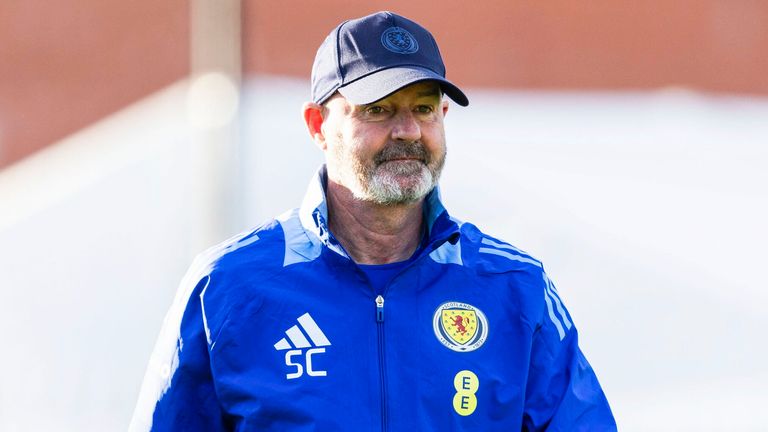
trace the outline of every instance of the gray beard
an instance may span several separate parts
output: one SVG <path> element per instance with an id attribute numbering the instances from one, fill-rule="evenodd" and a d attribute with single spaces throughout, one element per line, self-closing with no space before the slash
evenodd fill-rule
<path id="1" fill-rule="evenodd" d="M 383 205 L 392 205 L 412 203 L 419 200 L 428 194 L 437 183 L 437 177 L 421 162 L 412 161 L 405 163 L 392 163 L 385 167 L 379 166 L 369 178 L 367 184 L 363 183 L 368 200 Z M 406 184 L 402 184 L 398 179 L 408 175 L 409 179 Z"/>
<path id="2" fill-rule="evenodd" d="M 375 157 L 371 166 L 364 165 L 357 159 L 346 161 L 350 171 L 351 181 L 345 182 L 355 198 L 359 200 L 371 202 L 381 205 L 396 205 L 417 202 L 425 196 L 437 185 L 445 160 L 444 154 L 440 156 L 439 160 L 431 160 L 423 145 L 419 143 L 398 143 L 387 146 Z M 405 162 L 386 162 L 399 157 L 415 157 L 422 159 Z"/>

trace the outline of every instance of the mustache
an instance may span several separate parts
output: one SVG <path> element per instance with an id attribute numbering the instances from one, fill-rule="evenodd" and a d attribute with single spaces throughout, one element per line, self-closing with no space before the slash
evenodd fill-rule
<path id="1" fill-rule="evenodd" d="M 420 142 L 396 142 L 386 146 L 374 157 L 374 161 L 377 165 L 393 159 L 410 158 L 414 158 L 419 159 L 427 163 L 429 162 L 429 154 Z"/>

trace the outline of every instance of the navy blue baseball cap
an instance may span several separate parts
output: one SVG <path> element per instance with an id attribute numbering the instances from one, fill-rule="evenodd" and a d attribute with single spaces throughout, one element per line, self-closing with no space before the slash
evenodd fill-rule
<path id="1" fill-rule="evenodd" d="M 338 90 L 347 100 L 357 105 L 368 104 L 384 98 L 406 86 L 423 81 L 436 81 L 444 93 L 461 106 L 467 106 L 469 102 L 465 94 L 456 86 L 445 78 L 446 70 L 436 42 L 428 30 L 413 21 L 388 11 L 384 11 L 342 23 L 333 30 L 318 49 L 312 71 L 312 100 L 321 105 Z"/>

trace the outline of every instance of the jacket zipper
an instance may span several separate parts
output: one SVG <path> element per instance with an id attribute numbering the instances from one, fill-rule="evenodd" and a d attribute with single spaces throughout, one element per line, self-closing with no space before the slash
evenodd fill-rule
<path id="1" fill-rule="evenodd" d="M 386 395 L 386 376 L 385 353 L 384 322 L 384 299 L 382 295 L 378 295 L 375 300 L 376 306 L 377 340 L 378 338 L 378 354 L 380 378 L 381 413 L 381 428 L 382 432 L 387 432 L 387 418 Z"/>

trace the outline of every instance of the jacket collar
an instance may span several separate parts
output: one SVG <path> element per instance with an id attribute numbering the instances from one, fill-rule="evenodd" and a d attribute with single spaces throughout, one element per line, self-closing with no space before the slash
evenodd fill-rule
<path id="1" fill-rule="evenodd" d="M 299 219 L 304 230 L 312 243 L 319 242 L 343 257 L 349 258 L 346 252 L 334 237 L 328 228 L 328 213 L 326 197 L 327 174 L 326 166 L 322 165 L 311 181 L 299 210 Z M 425 248 L 427 253 L 437 248 L 446 241 L 450 240 L 455 243 L 459 230 L 458 222 L 451 218 L 442 203 L 438 185 L 424 199 L 424 219 L 426 223 L 427 247 Z"/>

